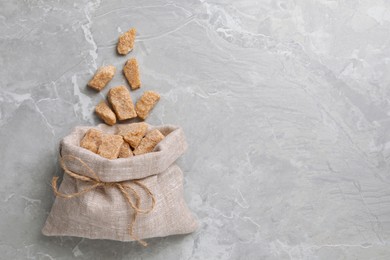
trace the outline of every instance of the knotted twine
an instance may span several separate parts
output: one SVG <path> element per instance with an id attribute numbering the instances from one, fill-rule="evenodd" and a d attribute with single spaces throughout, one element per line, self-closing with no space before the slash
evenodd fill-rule
<path id="1" fill-rule="evenodd" d="M 69 194 L 65 194 L 58 191 L 57 184 L 58 178 L 57 176 L 52 178 L 52 187 L 55 195 L 67 199 L 74 198 L 91 191 L 99 187 L 116 188 L 122 193 L 125 199 L 134 211 L 134 215 L 133 213 L 131 219 L 129 226 L 129 233 L 131 238 L 139 242 L 142 246 L 147 246 L 147 243 L 136 236 L 133 231 L 136 220 L 138 214 L 146 214 L 150 212 L 154 209 L 155 205 L 155 197 L 149 188 L 148 188 L 138 180 L 132 180 L 116 182 L 105 182 L 101 181 L 95 172 L 83 161 L 79 158 L 71 155 L 67 155 L 60 158 L 60 164 L 65 173 L 69 175 L 72 178 L 92 184 L 89 187 L 78 192 L 73 193 Z M 140 209 L 140 197 L 136 190 L 125 182 L 134 184 L 142 188 L 147 194 L 151 199 L 152 204 L 149 209 Z M 86 168 L 93 177 L 85 176 L 69 170 L 64 162 L 72 160 L 77 160 L 82 166 Z M 128 191 L 134 196 L 135 200 L 135 205 L 134 203 Z"/>

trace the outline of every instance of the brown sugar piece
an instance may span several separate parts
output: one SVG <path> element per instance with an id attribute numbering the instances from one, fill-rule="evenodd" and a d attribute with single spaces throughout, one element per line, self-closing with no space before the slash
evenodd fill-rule
<path id="1" fill-rule="evenodd" d="M 119 158 L 125 158 L 132 157 L 133 155 L 133 153 L 128 143 L 127 142 L 123 142 L 122 147 L 121 145 L 120 151 L 118 157 Z"/>
<path id="2" fill-rule="evenodd" d="M 91 151 L 92 152 L 97 153 L 99 147 L 102 141 L 102 132 L 98 130 L 94 129 L 89 129 L 84 136 L 80 143 L 80 146 Z"/>
<path id="3" fill-rule="evenodd" d="M 142 119 L 146 119 L 148 116 L 150 112 L 159 100 L 160 99 L 160 95 L 156 92 L 152 91 L 146 91 L 138 101 L 137 100 L 136 107 L 136 112 L 139 118 L 140 117 Z"/>
<path id="4" fill-rule="evenodd" d="M 98 91 L 102 90 L 114 76 L 116 70 L 115 66 L 109 65 L 107 66 L 103 66 L 98 69 L 93 78 L 89 81 L 88 86 Z"/>
<path id="5" fill-rule="evenodd" d="M 120 152 L 121 147 L 124 141 L 123 140 L 122 136 L 116 135 L 105 134 L 102 136 L 102 140 L 101 144 L 98 149 L 98 154 L 103 157 L 109 159 L 117 159 Z"/>
<path id="6" fill-rule="evenodd" d="M 127 143 L 129 143 L 131 147 L 135 149 L 140 143 L 142 139 L 146 134 L 148 129 L 148 125 L 146 123 L 140 122 L 142 123 L 133 123 L 128 125 L 118 126 L 119 131 L 118 135 L 121 135 Z"/>
<path id="7" fill-rule="evenodd" d="M 114 125 L 116 122 L 116 117 L 114 113 L 106 103 L 105 101 L 101 101 L 96 107 L 95 110 L 96 114 L 107 124 L 110 125 Z"/>
<path id="8" fill-rule="evenodd" d="M 135 28 L 131 28 L 131 29 L 121 35 L 120 35 L 117 46 L 117 50 L 119 54 L 124 55 L 128 54 L 133 48 L 136 35 L 136 30 Z"/>
<path id="9" fill-rule="evenodd" d="M 134 151 L 134 155 L 138 155 L 147 153 L 151 152 L 160 141 L 164 139 L 164 136 L 159 130 L 155 129 L 146 134 L 146 135 L 141 141 L 139 145 Z"/>
<path id="10" fill-rule="evenodd" d="M 134 108 L 134 105 L 131 98 L 130 93 L 126 88 L 125 86 L 119 86 L 111 89 L 110 90 L 108 94 L 108 99 L 113 108 L 114 111 L 116 115 L 119 120 L 124 120 L 136 117 L 137 115 Z"/>
<path id="11" fill-rule="evenodd" d="M 138 65 L 136 58 L 130 58 L 126 63 L 123 69 L 124 74 L 132 89 L 134 90 L 140 88 L 141 84 Z"/>

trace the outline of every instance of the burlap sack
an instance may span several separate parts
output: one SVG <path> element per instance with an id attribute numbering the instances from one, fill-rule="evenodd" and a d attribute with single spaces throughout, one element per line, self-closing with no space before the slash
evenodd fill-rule
<path id="1" fill-rule="evenodd" d="M 42 230 L 43 234 L 49 236 L 73 236 L 94 239 L 107 239 L 123 241 L 128 241 L 193 232 L 197 227 L 197 223 L 187 206 L 183 196 L 183 172 L 174 162 L 183 154 L 187 146 L 184 134 L 181 128 L 169 125 L 155 127 L 149 126 L 149 130 L 157 127 L 166 137 L 155 147 L 154 152 L 123 159 L 108 160 L 80 147 L 80 141 L 89 127 L 76 127 L 73 132 L 62 140 L 60 148 L 60 158 L 77 158 L 77 160 L 63 160 L 64 166 L 71 172 L 95 179 L 95 173 L 99 181 L 106 184 L 113 183 L 114 185 L 104 185 L 91 189 L 92 183 L 76 179 L 65 173 L 59 189 L 60 194 L 74 194 L 83 190 L 89 189 L 84 193 L 68 198 L 57 197 L 45 224 Z M 131 187 L 126 190 L 134 205 L 138 202 L 139 209 L 151 209 L 153 197 L 155 201 L 153 210 L 148 213 L 136 213 L 116 183 L 120 183 Z M 95 127 L 107 133 L 116 133 L 116 126 L 99 125 Z M 132 235 L 129 228 L 132 224 Z"/>

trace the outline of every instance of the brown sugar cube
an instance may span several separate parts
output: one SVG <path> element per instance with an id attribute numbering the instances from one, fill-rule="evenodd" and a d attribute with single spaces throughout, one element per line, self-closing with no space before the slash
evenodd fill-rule
<path id="1" fill-rule="evenodd" d="M 130 132 L 135 133 L 140 130 L 136 130 L 138 129 L 142 129 L 143 136 L 140 138 L 144 137 L 147 131 L 148 126 L 147 124 L 143 122 L 138 122 L 140 123 L 122 124 L 117 125 L 117 135 L 121 135 L 123 136 L 128 133 Z"/>
<path id="2" fill-rule="evenodd" d="M 120 151 L 118 157 L 119 158 L 125 158 L 132 157 L 133 155 L 133 153 L 128 143 L 127 142 L 123 142 L 122 147 L 121 145 Z"/>
<path id="3" fill-rule="evenodd" d="M 140 88 L 141 84 L 138 66 L 137 60 L 134 58 L 130 58 L 126 63 L 123 69 L 124 74 L 132 89 L 134 90 Z"/>
<path id="4" fill-rule="evenodd" d="M 108 99 L 111 104 L 116 115 L 119 120 L 124 120 L 136 117 L 137 115 L 134 108 L 134 104 L 133 103 L 129 92 L 126 88 L 125 86 L 120 86 L 110 89 L 110 90 L 108 94 Z"/>
<path id="5" fill-rule="evenodd" d="M 138 116 L 139 117 L 144 120 L 145 119 L 147 118 L 150 112 L 159 100 L 160 99 L 160 95 L 156 92 L 152 91 L 146 91 L 138 101 L 137 100 L 136 107 L 136 112 Z"/>
<path id="6" fill-rule="evenodd" d="M 140 143 L 142 139 L 146 134 L 147 132 L 148 126 L 146 123 L 140 122 L 142 123 L 134 123 L 127 125 L 122 126 L 118 126 L 119 131 L 118 135 L 122 135 L 125 141 L 130 144 L 131 147 L 135 149 Z"/>
<path id="7" fill-rule="evenodd" d="M 80 143 L 80 146 L 91 151 L 92 152 L 97 153 L 99 147 L 102 141 L 102 132 L 98 130 L 94 129 L 89 129 L 84 136 Z"/>
<path id="8" fill-rule="evenodd" d="M 121 147 L 124 141 L 123 140 L 122 136 L 116 135 L 104 134 L 102 137 L 102 141 L 100 147 L 99 145 L 98 153 L 99 155 L 108 159 L 117 159 L 120 152 Z"/>
<path id="9" fill-rule="evenodd" d="M 124 55 L 128 54 L 133 48 L 136 35 L 136 30 L 135 28 L 131 28 L 130 30 L 120 35 L 117 46 L 117 50 L 119 54 Z"/>
<path id="10" fill-rule="evenodd" d="M 152 151 L 159 142 L 164 139 L 164 135 L 158 130 L 156 129 L 147 133 L 146 135 L 141 141 L 139 145 L 134 151 L 134 155 L 138 155 L 147 153 Z"/>
<path id="11" fill-rule="evenodd" d="M 116 117 L 114 113 L 106 103 L 105 101 L 101 101 L 96 107 L 95 110 L 96 114 L 107 124 L 110 125 L 114 125 L 116 122 Z"/>
<path id="12" fill-rule="evenodd" d="M 110 65 L 106 66 L 103 66 L 98 69 L 93 78 L 89 81 L 88 86 L 98 91 L 102 90 L 114 76 L 116 69 L 114 66 Z"/>

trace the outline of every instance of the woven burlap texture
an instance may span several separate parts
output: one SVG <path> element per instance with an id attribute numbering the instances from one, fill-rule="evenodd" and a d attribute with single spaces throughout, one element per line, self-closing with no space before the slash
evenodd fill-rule
<path id="1" fill-rule="evenodd" d="M 149 189 L 155 198 L 155 205 L 152 211 L 146 214 L 138 214 L 133 227 L 133 234 L 140 239 L 190 233 L 196 230 L 198 225 L 195 217 L 188 208 L 183 196 L 183 172 L 174 162 L 186 151 L 187 145 L 183 131 L 180 127 L 170 125 L 156 126 L 149 126 L 149 130 L 159 129 L 166 137 L 157 145 L 152 153 L 132 157 L 109 160 L 80 147 L 80 141 L 88 129 L 93 127 L 77 127 L 60 142 L 60 159 L 69 156 L 78 158 L 92 169 L 102 182 L 120 182 L 130 186 L 138 193 L 140 200 L 140 208 L 150 208 L 152 202 L 148 193 L 137 185 L 133 185 L 132 181 L 137 180 Z M 45 236 L 68 236 L 83 237 L 93 239 L 106 239 L 124 241 L 131 241 L 136 240 L 129 233 L 129 227 L 134 210 L 129 205 L 120 191 L 114 187 L 99 187 L 79 196 L 67 199 L 59 197 L 56 198 L 42 231 Z M 91 185 L 64 174 L 59 192 L 66 194 L 77 193 Z M 83 176 L 93 177 L 86 167 L 76 160 L 68 160 L 65 165 L 69 170 Z M 113 134 L 117 131 L 116 126 L 109 126 L 101 124 L 94 128 Z"/>

